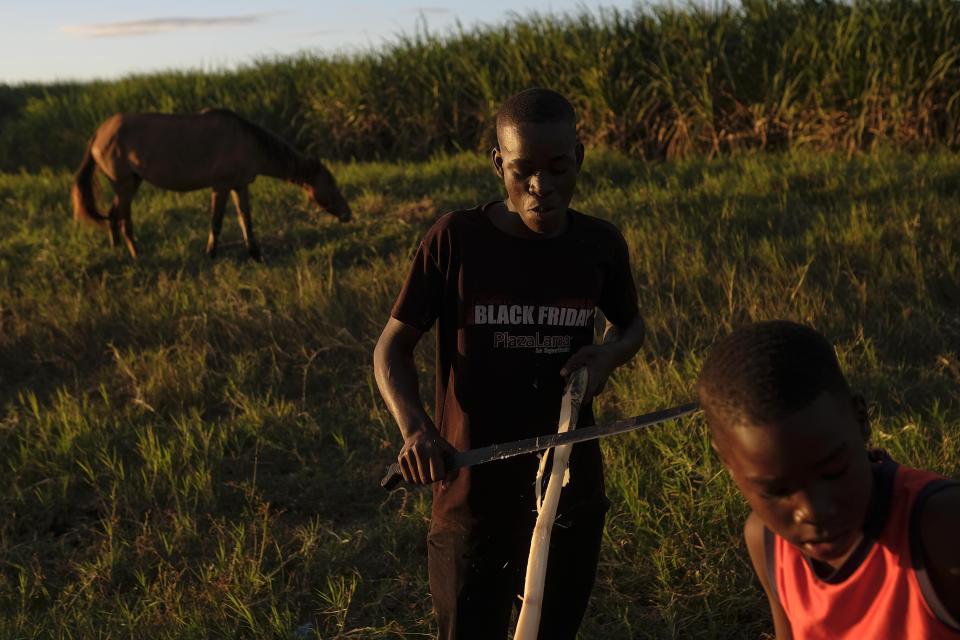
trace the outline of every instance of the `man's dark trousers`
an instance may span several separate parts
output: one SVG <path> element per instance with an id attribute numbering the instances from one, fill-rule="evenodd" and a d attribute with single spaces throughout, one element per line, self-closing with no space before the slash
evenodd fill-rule
<path id="1" fill-rule="evenodd" d="M 520 608 L 532 530 L 532 520 L 528 527 L 514 527 L 507 530 L 479 527 L 469 532 L 453 526 L 434 523 L 428 536 L 428 567 L 430 586 L 439 629 L 438 640 L 506 640 L 513 607 Z M 594 509 L 571 518 L 561 518 L 555 523 L 552 534 L 538 640 L 574 640 L 587 606 L 595 578 L 606 510 Z"/>

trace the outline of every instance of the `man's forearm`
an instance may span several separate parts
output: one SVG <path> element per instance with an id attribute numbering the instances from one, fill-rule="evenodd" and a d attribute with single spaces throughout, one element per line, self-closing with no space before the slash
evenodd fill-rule
<path id="1" fill-rule="evenodd" d="M 420 329 L 390 317 L 374 351 L 374 373 L 380 392 L 402 435 L 404 443 L 398 456 L 398 465 L 404 479 L 415 484 L 429 484 L 445 477 L 445 456 L 452 448 L 440 435 L 425 409 L 419 395 L 419 379 L 414 360 L 414 350 L 423 333 Z"/>
<path id="2" fill-rule="evenodd" d="M 607 349 L 615 368 L 631 360 L 641 347 L 645 336 L 645 327 L 641 318 L 638 314 L 633 321 L 627 327 L 622 330 L 608 321 L 601 344 Z"/>
<path id="3" fill-rule="evenodd" d="M 376 347 L 374 369 L 377 385 L 390 413 L 394 418 L 404 439 L 417 432 L 426 429 L 433 428 L 433 424 L 420 399 L 419 390 L 419 380 L 412 352 L 408 353 L 394 344 L 387 344 Z"/>

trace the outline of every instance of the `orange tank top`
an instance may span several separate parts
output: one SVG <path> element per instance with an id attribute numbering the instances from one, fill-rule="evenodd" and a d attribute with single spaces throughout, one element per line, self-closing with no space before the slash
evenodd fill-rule
<path id="1" fill-rule="evenodd" d="M 794 546 L 765 529 L 767 577 L 787 616 L 795 640 L 919 640 L 960 639 L 960 626 L 938 599 L 924 567 L 918 527 L 921 510 L 927 498 L 945 487 L 958 485 L 933 473 L 900 466 L 885 456 L 875 467 L 875 495 L 864 529 L 864 538 L 844 565 L 828 578 L 819 577 L 808 558 Z"/>

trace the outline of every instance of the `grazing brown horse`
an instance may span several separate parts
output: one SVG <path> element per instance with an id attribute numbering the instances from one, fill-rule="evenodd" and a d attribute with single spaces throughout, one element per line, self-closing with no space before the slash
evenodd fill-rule
<path id="1" fill-rule="evenodd" d="M 274 134 L 226 109 L 208 109 L 197 114 L 179 115 L 152 113 L 113 115 L 100 125 L 87 149 L 73 184 L 72 195 L 74 218 L 91 222 L 102 228 L 109 227 L 112 246 L 119 243 L 121 234 L 131 255 L 137 257 L 131 218 L 131 201 L 143 180 L 161 188 L 178 191 L 189 191 L 208 187 L 213 189 L 211 226 L 206 252 L 212 258 L 215 254 L 228 194 L 232 193 L 246 246 L 251 257 L 260 260 L 260 251 L 253 233 L 248 185 L 260 174 L 287 180 L 303 187 L 318 205 L 343 221 L 351 219 L 351 209 L 339 190 L 332 175 L 322 163 L 305 157 Z M 98 211 L 95 194 L 95 168 L 105 173 L 114 190 L 113 204 L 106 217 Z"/>

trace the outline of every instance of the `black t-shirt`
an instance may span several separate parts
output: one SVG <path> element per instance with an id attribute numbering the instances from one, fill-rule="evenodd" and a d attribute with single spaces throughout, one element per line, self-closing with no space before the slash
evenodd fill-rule
<path id="1" fill-rule="evenodd" d="M 564 383 L 559 371 L 568 358 L 582 346 L 593 344 L 595 306 L 615 325 L 626 328 L 638 314 L 637 298 L 625 242 L 617 229 L 609 223 L 569 209 L 567 230 L 555 238 L 527 239 L 510 236 L 493 225 L 486 213 L 487 206 L 447 213 L 437 221 L 422 240 L 404 286 L 392 310 L 392 317 L 426 332 L 437 321 L 435 421 L 443 437 L 459 451 L 556 432 Z M 433 526 L 446 523 L 470 528 L 487 524 L 524 526 L 535 517 L 534 487 L 538 460 L 534 453 L 459 470 L 452 479 L 434 485 Z M 600 507 L 605 501 L 600 447 L 595 441 L 575 445 L 571 456 L 569 483 L 561 493 L 560 514 L 579 508 Z M 593 424 L 592 406 L 583 405 L 577 425 Z"/>

